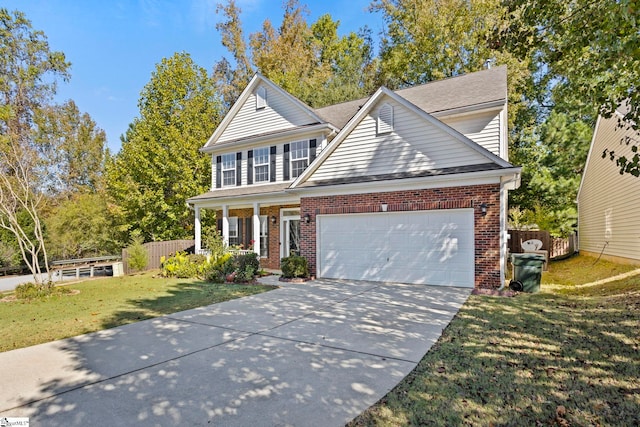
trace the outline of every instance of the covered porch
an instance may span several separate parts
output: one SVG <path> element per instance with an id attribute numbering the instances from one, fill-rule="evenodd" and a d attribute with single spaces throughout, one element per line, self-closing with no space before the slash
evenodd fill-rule
<path id="1" fill-rule="evenodd" d="M 280 258 L 295 254 L 300 255 L 300 199 L 283 191 L 263 193 L 259 195 L 238 195 L 241 189 L 212 191 L 188 200 L 193 207 L 195 220 L 194 229 L 195 249 L 196 253 L 204 254 L 208 252 L 203 240 L 202 219 L 203 211 L 214 211 L 217 229 L 220 233 L 225 245 L 232 250 L 241 253 L 253 252 L 258 255 L 262 267 L 269 269 L 280 269 Z"/>

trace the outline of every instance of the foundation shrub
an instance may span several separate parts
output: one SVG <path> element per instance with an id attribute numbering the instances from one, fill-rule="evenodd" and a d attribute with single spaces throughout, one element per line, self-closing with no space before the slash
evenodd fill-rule
<path id="1" fill-rule="evenodd" d="M 309 272 L 308 265 L 306 258 L 301 256 L 289 256 L 281 259 L 281 269 L 283 273 L 283 277 L 288 278 L 305 278 L 309 276 Z"/>

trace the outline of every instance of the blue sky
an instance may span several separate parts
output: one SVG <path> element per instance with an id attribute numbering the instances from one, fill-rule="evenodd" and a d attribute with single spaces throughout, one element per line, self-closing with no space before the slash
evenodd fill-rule
<path id="1" fill-rule="evenodd" d="M 222 18 L 214 12 L 219 0 L 188 0 L 182 1 L 160 0 L 2 0 L 0 7 L 24 12 L 35 30 L 44 30 L 52 50 L 63 51 L 72 65 L 70 82 L 59 82 L 57 101 L 73 99 L 81 111 L 89 113 L 99 127 L 106 131 L 110 149 L 115 152 L 120 149 L 120 136 L 138 114 L 137 104 L 140 92 L 149 79 L 157 63 L 176 52 L 188 51 L 197 64 L 211 71 L 214 62 L 229 54 L 221 45 L 215 25 Z M 382 18 L 367 11 L 370 0 L 300 0 L 309 10 L 308 22 L 313 22 L 321 15 L 327 13 L 340 22 L 339 33 L 345 34 L 366 25 L 373 30 L 374 42 L 383 27 Z M 260 29 L 263 21 L 268 18 L 276 26 L 280 24 L 282 15 L 282 0 L 236 0 L 242 11 L 241 19 L 246 36 Z"/>

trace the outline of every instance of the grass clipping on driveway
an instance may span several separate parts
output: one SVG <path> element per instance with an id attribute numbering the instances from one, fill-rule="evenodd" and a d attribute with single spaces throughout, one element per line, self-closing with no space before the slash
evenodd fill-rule
<path id="1" fill-rule="evenodd" d="M 640 275 L 596 286 L 577 286 L 573 277 L 582 275 L 597 280 L 629 269 L 600 261 L 595 267 L 592 258 L 576 257 L 569 260 L 551 264 L 551 271 L 544 274 L 542 292 L 538 294 L 522 294 L 513 298 L 472 296 L 413 372 L 379 402 L 350 423 L 350 427 L 367 425 L 384 426 L 413 425 L 445 426 L 460 425 L 505 426 L 571 426 L 640 425 Z M 552 277 L 554 285 L 544 286 Z M 590 272 L 574 271 L 586 267 Z"/>
<path id="2" fill-rule="evenodd" d="M 177 279 L 154 277 L 151 272 L 137 275 L 92 280 L 66 285 L 72 292 L 65 294 L 57 293 L 50 296 L 31 300 L 20 300 L 0 302 L 0 352 L 11 350 L 114 327 L 147 319 L 245 296 L 270 290 L 273 286 L 230 284 L 214 284 L 192 279 Z"/>

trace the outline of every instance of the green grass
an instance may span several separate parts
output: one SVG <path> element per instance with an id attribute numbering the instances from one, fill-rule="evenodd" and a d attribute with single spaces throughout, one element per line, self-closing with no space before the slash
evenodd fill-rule
<path id="1" fill-rule="evenodd" d="M 593 266 L 594 258 L 576 257 L 552 264 L 548 273 L 544 273 L 542 291 L 537 294 L 522 294 L 513 298 L 471 296 L 440 338 L 411 374 L 381 400 L 354 420 L 349 426 L 450 426 L 454 425 L 503 426 L 621 426 L 640 425 L 640 286 L 640 276 L 596 286 L 579 287 L 580 282 L 590 282 L 627 271 L 631 268 L 600 261 Z"/>
<path id="2" fill-rule="evenodd" d="M 258 285 L 214 284 L 196 280 L 157 278 L 150 273 L 140 275 L 90 280 L 65 286 L 76 291 L 69 294 L 58 294 L 28 301 L 20 300 L 0 303 L 0 352 L 47 342 L 135 322 L 146 319 L 266 291 L 274 287 Z"/>

